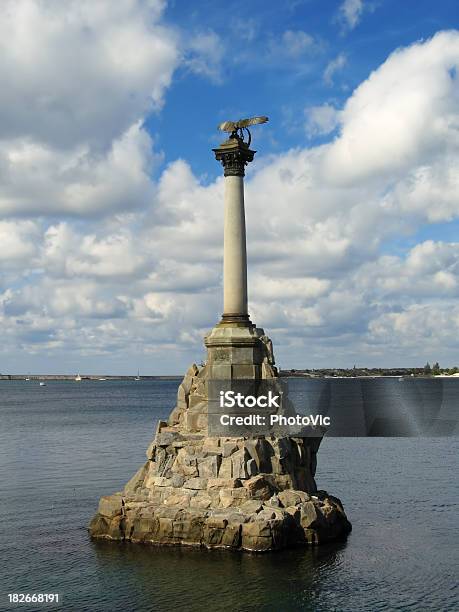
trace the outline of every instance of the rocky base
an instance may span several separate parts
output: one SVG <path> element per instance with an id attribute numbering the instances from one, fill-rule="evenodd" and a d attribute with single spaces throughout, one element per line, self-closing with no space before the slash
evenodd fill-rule
<path id="1" fill-rule="evenodd" d="M 98 511 L 89 527 L 90 537 L 162 545 L 186 545 L 263 552 L 298 545 L 313 545 L 341 538 L 352 530 L 339 499 L 317 489 L 315 481 L 316 455 L 321 439 L 267 436 L 247 437 L 211 437 L 207 431 L 208 409 L 207 382 L 216 366 L 211 363 L 200 368 L 193 364 L 178 389 L 177 404 L 167 422 L 159 421 L 154 439 L 146 452 L 147 461 L 129 481 L 122 492 L 100 498 Z M 251 376 L 276 377 L 276 373 L 267 356 L 261 372 L 247 372 Z"/>
<path id="2" fill-rule="evenodd" d="M 220 548 L 259 552 L 271 551 L 299 545 L 315 545 L 344 537 L 351 529 L 340 501 L 323 491 L 318 491 L 316 496 L 311 496 L 302 491 L 287 490 L 272 495 L 266 500 L 259 498 L 267 495 L 262 476 L 257 476 L 243 484 L 236 482 L 234 488 L 225 487 L 219 490 L 225 491 L 224 496 L 238 502 L 239 506 L 230 506 L 226 508 L 203 508 L 207 503 L 207 495 L 198 490 L 183 489 L 183 498 L 189 498 L 190 506 L 158 504 L 118 494 L 101 498 L 98 513 L 90 524 L 91 537 L 158 545 L 188 545 L 209 548 Z M 216 488 L 220 483 L 213 483 Z"/>

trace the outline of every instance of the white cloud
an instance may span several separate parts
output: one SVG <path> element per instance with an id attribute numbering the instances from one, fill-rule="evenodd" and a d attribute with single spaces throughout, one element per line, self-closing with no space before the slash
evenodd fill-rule
<path id="1" fill-rule="evenodd" d="M 178 40 L 174 31 L 161 25 L 159 20 L 164 7 L 163 0 L 118 0 L 114 2 L 107 0 L 69 0 L 62 2 L 55 0 L 3 0 L 0 39 L 2 43 L 0 58 L 0 78 L 2 85 L 0 139 L 11 140 L 22 137 L 54 147 L 72 148 L 80 142 L 99 149 L 110 147 L 112 140 L 124 132 L 150 109 L 161 107 L 165 90 L 169 85 L 179 59 Z"/>
<path id="2" fill-rule="evenodd" d="M 355 28 L 361 19 L 362 14 L 364 9 L 364 4 L 363 0 L 344 0 L 344 2 L 340 5 L 339 10 L 339 15 L 341 20 L 343 24 L 346 29 L 351 30 Z"/>
<path id="3" fill-rule="evenodd" d="M 401 345 L 405 351 L 409 348 L 414 352 L 418 350 L 421 355 L 432 360 L 441 352 L 445 353 L 449 350 L 452 357 L 457 358 L 459 346 L 459 309 L 456 303 L 430 303 L 426 304 L 414 304 L 410 305 L 400 312 L 388 312 L 372 321 L 369 326 L 370 333 L 378 340 L 382 342 L 391 349 Z"/>
<path id="4" fill-rule="evenodd" d="M 157 159 L 152 150 L 152 140 L 139 124 L 135 124 L 113 141 L 109 150 L 103 153 L 95 152 L 87 145 L 80 145 L 70 150 L 55 149 L 46 144 L 34 142 L 27 138 L 4 141 L 0 141 L 0 212 L 6 215 L 41 215 L 64 214 L 87 216 L 96 215 L 143 206 L 153 199 L 154 189 L 150 177 Z"/>
<path id="5" fill-rule="evenodd" d="M 152 198 L 151 173 L 156 157 L 152 152 L 152 139 L 140 126 L 147 112 L 161 108 L 165 93 L 180 58 L 180 42 L 175 31 L 162 25 L 160 21 L 164 6 L 163 0 L 120 0 L 115 3 L 105 0 L 70 0 L 63 2 L 52 0 L 5 0 L 2 5 L 0 71 L 2 90 L 0 102 L 0 212 L 6 215 L 47 215 L 52 214 L 97 215 L 143 205 Z"/>
<path id="6" fill-rule="evenodd" d="M 340 136 L 331 147 L 326 159 L 327 172 L 332 172 L 336 180 L 345 183 L 360 181 L 374 177 L 393 182 L 403 176 L 410 192 L 426 175 L 420 168 L 431 168 L 432 163 L 448 154 L 450 163 L 457 163 L 459 114 L 457 104 L 459 56 L 459 36 L 457 32 L 441 32 L 429 40 L 395 52 L 354 91 L 340 115 L 342 130 Z M 456 174 L 453 169 L 451 180 Z"/>
<path id="7" fill-rule="evenodd" d="M 225 50 L 224 44 L 220 37 L 213 31 L 209 31 L 199 33 L 191 37 L 185 48 L 185 53 L 184 64 L 190 71 L 196 74 L 210 79 L 217 83 L 222 82 L 222 61 L 224 56 Z"/>
<path id="8" fill-rule="evenodd" d="M 306 134 L 310 137 L 328 134 L 334 130 L 339 124 L 339 111 L 330 104 L 323 104 L 325 105 L 309 107 L 305 109 L 305 117 L 306 115 L 305 128 Z"/>
<path id="9" fill-rule="evenodd" d="M 250 306 L 253 319 L 274 337 L 279 363 L 288 366 L 354 363 L 359 354 L 388 365 L 393 354 L 402 362 L 415 364 L 433 357 L 452 361 L 457 351 L 458 244 L 425 240 L 401 254 L 387 254 L 386 243 L 429 222 L 459 218 L 457 195 L 458 137 L 457 76 L 459 33 L 448 32 L 394 53 L 351 96 L 341 111 L 326 106 L 307 109 L 311 129 L 326 131 L 338 121 L 340 130 L 333 142 L 316 147 L 292 150 L 254 162 L 246 180 Z M 73 352 L 81 357 L 150 355 L 166 369 L 179 372 L 189 359 L 198 360 L 202 334 L 217 321 L 222 308 L 221 273 L 223 222 L 223 179 L 203 185 L 183 159 L 170 163 L 156 182 L 150 176 L 156 157 L 151 152 L 151 139 L 136 122 L 114 138 L 101 156 L 89 144 L 79 143 L 65 149 L 17 136 L 3 141 L 1 169 L 2 210 L 35 213 L 41 220 L 9 220 L 0 225 L 0 236 L 8 245 L 1 257 L 9 271 L 0 290 L 0 315 L 5 333 L 3 350 L 37 351 L 44 348 L 54 354 Z M 86 218 L 55 221 L 62 211 Z M 102 220 L 92 214 L 116 211 Z M 16 270 L 21 281 L 12 280 Z"/>
<path id="10" fill-rule="evenodd" d="M 392 256 L 382 256 L 375 261 L 361 267 L 355 280 L 356 285 L 367 292 L 372 291 L 376 299 L 397 298 L 399 303 L 415 298 L 441 299 L 459 295 L 459 243 L 447 243 L 428 240 L 414 246 L 404 257 Z"/>
<path id="11" fill-rule="evenodd" d="M 25 266 L 38 252 L 37 246 L 40 236 L 40 232 L 37 224 L 27 220 L 15 221 L 0 221 L 0 260 L 4 266 L 9 264 L 15 266 Z"/>
<path id="12" fill-rule="evenodd" d="M 333 79 L 336 73 L 344 68 L 347 63 L 347 58 L 344 53 L 340 53 L 337 57 L 329 62 L 326 67 L 323 74 L 323 78 L 325 83 L 330 86 L 333 84 Z"/>
<path id="13" fill-rule="evenodd" d="M 314 48 L 315 44 L 314 38 L 309 34 L 301 30 L 286 30 L 282 36 L 282 44 L 286 54 L 294 58 L 298 58 L 304 53 Z"/>
<path id="14" fill-rule="evenodd" d="M 322 43 L 312 35 L 300 29 L 294 30 L 289 29 L 284 31 L 279 35 L 272 35 L 268 37 L 265 44 L 254 51 L 242 48 L 236 55 L 238 63 L 244 68 L 256 66 L 271 67 L 275 67 L 284 71 L 292 71 L 299 73 L 308 70 L 314 57 L 322 50 Z"/>

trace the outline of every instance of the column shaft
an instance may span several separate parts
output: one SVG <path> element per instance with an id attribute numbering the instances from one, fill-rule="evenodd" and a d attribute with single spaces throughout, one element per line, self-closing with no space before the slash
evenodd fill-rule
<path id="1" fill-rule="evenodd" d="M 245 224 L 244 193 L 243 176 L 225 176 L 224 242 L 224 315 L 232 314 L 247 315 L 248 311 L 247 285 L 246 229 Z"/>

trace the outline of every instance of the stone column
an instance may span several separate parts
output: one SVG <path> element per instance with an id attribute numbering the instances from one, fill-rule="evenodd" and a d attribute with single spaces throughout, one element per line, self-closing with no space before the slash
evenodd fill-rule
<path id="1" fill-rule="evenodd" d="M 244 177 L 246 164 L 253 160 L 255 152 L 241 138 L 232 135 L 214 151 L 217 160 L 222 162 L 225 177 L 224 214 L 224 311 L 221 320 L 205 338 L 207 353 L 206 375 L 209 380 L 238 380 L 242 379 L 259 380 L 276 376 L 270 340 L 265 335 L 263 329 L 256 327 L 250 320 L 248 312 L 247 293 L 247 273 L 246 236 L 244 202 Z"/>
<path id="2" fill-rule="evenodd" d="M 224 166 L 225 184 L 224 241 L 224 309 L 221 324 L 228 324 L 234 326 L 251 326 L 248 313 L 246 235 L 244 201 L 244 187 L 243 178 L 245 174 L 245 165 L 252 160 L 255 154 L 241 138 L 231 137 L 214 151 L 216 158 Z"/>
<path id="3" fill-rule="evenodd" d="M 226 176 L 225 181 L 224 242 L 224 318 L 248 315 L 247 292 L 247 273 L 246 240 L 243 176 Z"/>

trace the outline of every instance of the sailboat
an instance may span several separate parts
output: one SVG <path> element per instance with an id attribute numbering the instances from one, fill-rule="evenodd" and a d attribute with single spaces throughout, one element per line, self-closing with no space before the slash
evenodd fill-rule
<path id="1" fill-rule="evenodd" d="M 137 375 L 134 379 L 136 381 L 140 381 L 141 379 L 139 373 L 139 369 Z"/>
<path id="2" fill-rule="evenodd" d="M 74 380 L 77 382 L 80 382 L 82 379 L 80 375 L 81 374 L 77 374 L 77 375 Z"/>

